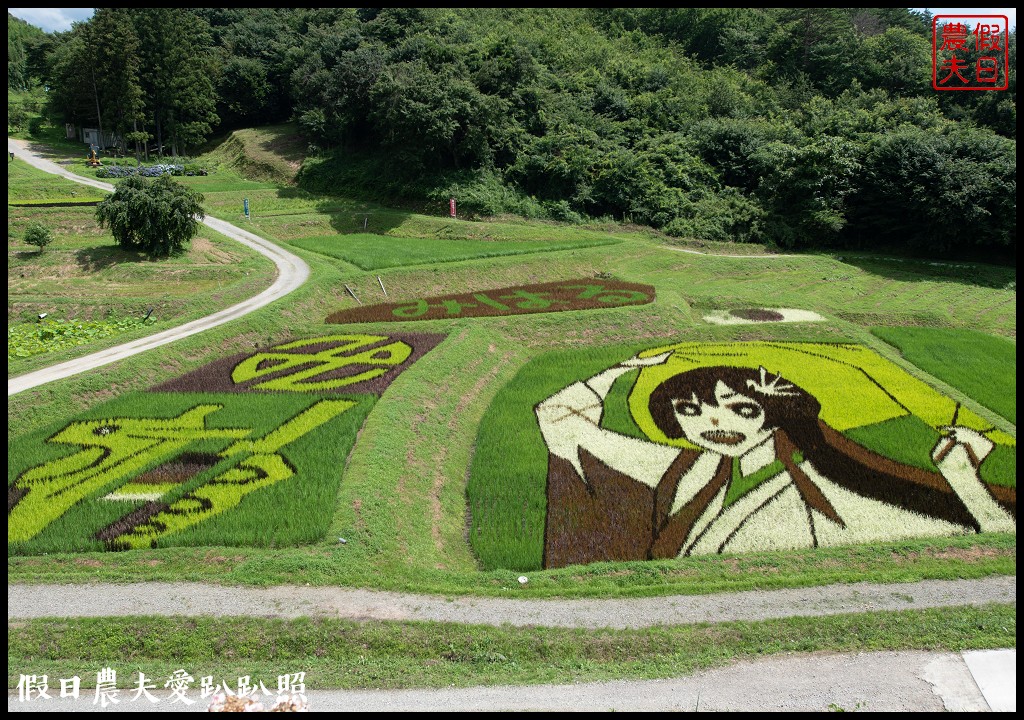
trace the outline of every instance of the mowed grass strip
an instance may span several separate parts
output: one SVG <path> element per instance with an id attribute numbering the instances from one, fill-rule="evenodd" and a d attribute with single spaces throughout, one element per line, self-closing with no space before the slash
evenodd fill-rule
<path id="1" fill-rule="evenodd" d="M 787 653 L 923 650 L 955 652 L 1016 645 L 1016 605 L 991 604 L 944 608 L 661 627 L 637 630 L 594 630 L 449 624 L 433 622 L 358 622 L 330 619 L 309 619 L 141 617 L 61 620 L 51 618 L 8 623 L 8 687 L 15 687 L 21 674 L 47 675 L 52 679 L 80 676 L 84 687 L 94 687 L 98 669 L 109 666 L 116 668 L 121 688 L 135 687 L 139 671 L 162 682 L 181 667 L 197 678 L 208 675 L 230 683 L 246 674 L 274 689 L 278 675 L 305 672 L 306 688 L 361 688 L 388 689 L 509 684 L 571 683 L 615 679 L 641 679 L 683 676 L 736 661 Z"/>
<path id="2" fill-rule="evenodd" d="M 80 184 L 38 169 L 16 157 L 13 161 L 8 162 L 8 203 L 37 203 L 67 201 L 84 202 L 101 200 L 109 194 L 97 188 Z"/>
<path id="3" fill-rule="evenodd" d="M 69 584 L 94 582 L 199 581 L 240 586 L 266 587 L 304 582 L 316 587 L 347 586 L 414 592 L 499 597 L 550 598 L 646 597 L 805 587 L 854 582 L 914 582 L 931 579 L 967 579 L 1016 574 L 1016 535 L 1004 534 L 930 539 L 833 548 L 633 562 L 602 563 L 529 573 L 528 585 L 518 583 L 519 571 L 435 568 L 416 558 L 415 562 L 347 533 L 347 544 L 340 544 L 333 530 L 326 540 L 312 547 L 280 548 L 171 547 L 152 550 L 36 556 L 10 556 L 8 560 L 8 582 Z M 388 542 L 424 553 L 424 548 L 412 539 L 389 537 Z M 468 555 L 464 542 L 459 551 Z"/>
<path id="4" fill-rule="evenodd" d="M 404 238 L 360 233 L 355 234 L 294 239 L 289 242 L 295 246 L 349 262 L 364 270 L 374 270 L 399 266 L 445 262 L 550 251 L 566 250 L 618 242 L 614 239 L 567 242 L 524 241 L 506 242 L 496 242 L 460 239 L 430 239 Z"/>
<path id="5" fill-rule="evenodd" d="M 886 342 L 896 347 L 907 360 L 934 376 L 960 390 L 983 405 L 1015 424 L 1016 412 L 1016 345 L 1008 340 L 977 331 L 957 329 L 908 327 L 872 327 L 871 332 Z"/>

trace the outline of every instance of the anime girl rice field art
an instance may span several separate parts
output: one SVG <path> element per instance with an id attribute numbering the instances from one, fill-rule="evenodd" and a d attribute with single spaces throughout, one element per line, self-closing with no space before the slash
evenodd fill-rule
<path id="1" fill-rule="evenodd" d="M 859 347 L 752 344 L 746 347 L 682 345 L 644 352 L 586 380 L 574 382 L 538 404 L 534 410 L 549 454 L 543 566 L 549 568 L 606 560 L 640 560 L 717 553 L 808 548 L 982 532 L 1015 532 L 1015 488 L 986 481 L 981 469 L 998 441 L 1011 442 L 975 415 L 910 378 L 897 383 L 898 368 L 870 353 L 878 362 L 862 362 Z M 869 449 L 840 430 L 884 425 L 914 414 L 930 418 L 937 439 L 922 462 L 911 464 Z M 606 398 L 617 378 L 636 369 L 640 372 L 630 399 L 631 412 L 650 439 L 629 436 L 602 426 Z M 759 362 L 767 359 L 786 367 L 769 369 Z"/>

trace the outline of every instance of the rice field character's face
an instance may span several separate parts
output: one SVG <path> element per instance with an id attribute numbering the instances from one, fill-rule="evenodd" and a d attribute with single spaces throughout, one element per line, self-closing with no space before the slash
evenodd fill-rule
<path id="1" fill-rule="evenodd" d="M 774 428 L 765 427 L 765 412 L 763 406 L 754 398 L 737 392 L 719 379 L 714 389 L 715 404 L 704 403 L 694 392 L 690 398 L 673 398 L 672 403 L 673 412 L 685 438 L 696 445 L 722 455 L 738 457 L 764 442 L 771 436 Z"/>

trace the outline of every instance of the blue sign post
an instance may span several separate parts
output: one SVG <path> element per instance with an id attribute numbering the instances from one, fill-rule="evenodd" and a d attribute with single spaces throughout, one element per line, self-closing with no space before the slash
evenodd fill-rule
<path id="1" fill-rule="evenodd" d="M 244 210 L 244 214 L 246 219 L 250 219 L 250 215 L 249 202 L 247 198 L 244 198 L 243 203 Z"/>

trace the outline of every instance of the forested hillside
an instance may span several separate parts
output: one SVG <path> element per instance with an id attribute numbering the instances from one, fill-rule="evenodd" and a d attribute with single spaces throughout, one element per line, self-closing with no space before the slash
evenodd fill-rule
<path id="1" fill-rule="evenodd" d="M 606 217 L 656 227 L 669 234 L 715 241 L 754 241 L 786 248 L 873 248 L 927 255 L 1015 258 L 1015 32 L 1010 35 L 1010 89 L 990 92 L 935 92 L 931 86 L 931 18 L 905 9 L 394 9 L 103 9 L 70 31 L 45 37 L 9 27 L 9 88 L 45 84 L 49 121 L 96 125 L 123 138 L 127 151 L 189 153 L 223 130 L 295 120 L 309 149 L 298 182 L 307 189 L 413 203 L 458 197 L 461 212 L 489 215 L 508 213 L 567 221 Z"/>

